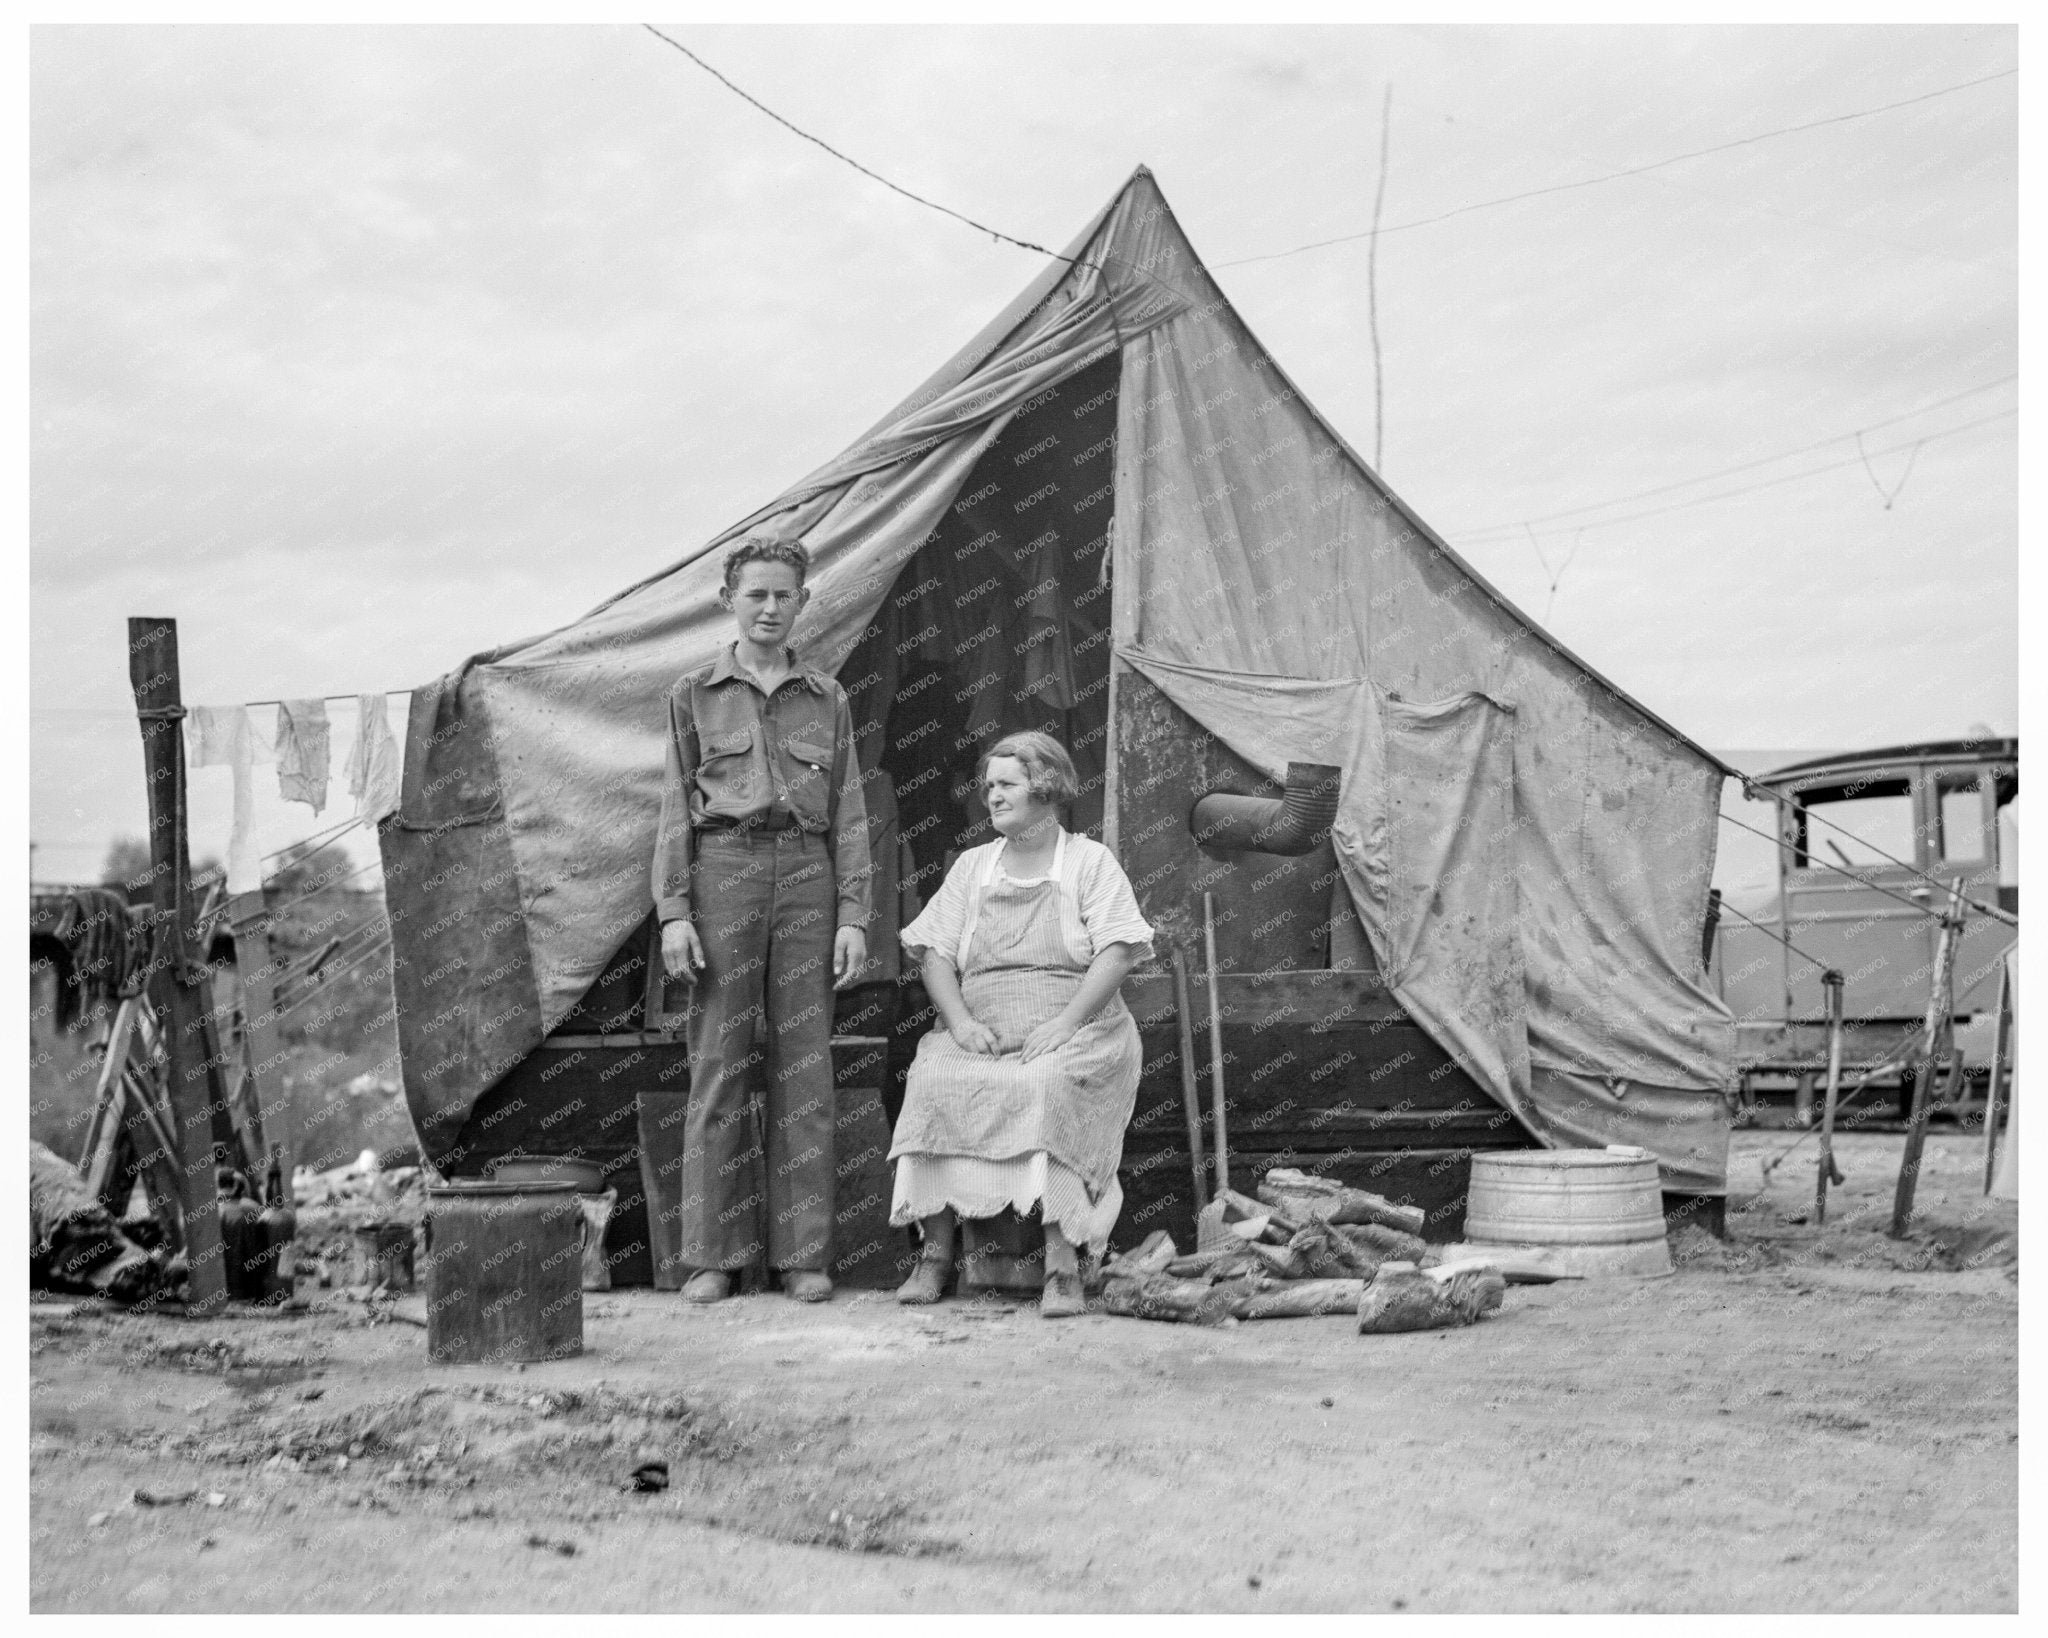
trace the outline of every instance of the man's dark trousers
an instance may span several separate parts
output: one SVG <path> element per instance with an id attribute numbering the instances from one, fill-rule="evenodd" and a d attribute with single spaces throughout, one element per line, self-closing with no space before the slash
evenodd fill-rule
<path id="1" fill-rule="evenodd" d="M 693 919 L 706 955 L 686 1020 L 691 1082 L 682 1183 L 681 1262 L 694 1269 L 740 1270 L 764 1252 L 775 1269 L 828 1269 L 834 1181 L 834 1101 L 830 1044 L 833 1010 L 831 968 L 838 895 L 825 839 L 794 828 L 782 830 L 702 830 L 696 834 L 691 874 Z M 758 1111 L 749 1097 L 757 1084 L 766 1088 Z"/>

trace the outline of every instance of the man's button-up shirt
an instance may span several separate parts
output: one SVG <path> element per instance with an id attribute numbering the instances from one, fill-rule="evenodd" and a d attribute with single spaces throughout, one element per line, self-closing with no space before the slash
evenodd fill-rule
<path id="1" fill-rule="evenodd" d="M 737 664 L 736 645 L 728 645 L 715 662 L 682 678 L 670 691 L 667 763 L 653 869 L 653 893 L 661 922 L 689 917 L 693 832 L 709 823 L 747 820 L 776 809 L 791 816 L 803 830 L 825 837 L 833 860 L 838 893 L 838 925 L 866 927 L 870 914 L 870 871 L 862 790 L 847 699 L 835 680 L 791 658 L 792 674 L 768 694 Z"/>

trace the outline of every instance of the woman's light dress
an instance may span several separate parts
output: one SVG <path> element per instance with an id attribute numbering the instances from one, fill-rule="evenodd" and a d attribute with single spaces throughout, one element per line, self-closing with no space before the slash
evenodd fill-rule
<path id="1" fill-rule="evenodd" d="M 1039 1205 L 1072 1243 L 1102 1251 L 1122 1205 L 1117 1169 L 1143 1062 L 1137 1026 L 1116 994 L 1062 1048 L 1026 1063 L 1019 1052 L 1030 1032 L 1059 1013 L 1073 996 L 1095 955 L 1113 943 L 1137 945 L 1142 960 L 1152 954 L 1151 934 L 1120 865 L 1100 843 L 1061 831 L 1047 875 L 1020 881 L 1003 870 L 1001 839 L 960 856 L 931 904 L 900 936 L 912 961 L 936 948 L 954 959 L 967 1012 L 995 1032 L 1002 1051 L 994 1056 L 966 1051 L 940 1023 L 919 1043 L 891 1150 L 897 1168 L 890 1220 L 900 1226 L 950 1208 L 969 1219 Z"/>

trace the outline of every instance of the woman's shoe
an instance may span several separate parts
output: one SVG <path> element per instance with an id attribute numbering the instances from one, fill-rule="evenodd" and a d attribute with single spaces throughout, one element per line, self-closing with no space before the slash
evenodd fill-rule
<path id="1" fill-rule="evenodd" d="M 942 1300 L 952 1269 L 951 1260 L 927 1255 L 921 1257 L 911 1276 L 899 1288 L 895 1296 L 899 1303 L 910 1305 L 932 1305 Z"/>
<path id="2" fill-rule="evenodd" d="M 1040 1312 L 1042 1317 L 1053 1318 L 1078 1316 L 1087 1312 L 1081 1278 L 1077 1269 L 1063 1272 L 1050 1272 L 1046 1275 L 1041 1295 Z"/>

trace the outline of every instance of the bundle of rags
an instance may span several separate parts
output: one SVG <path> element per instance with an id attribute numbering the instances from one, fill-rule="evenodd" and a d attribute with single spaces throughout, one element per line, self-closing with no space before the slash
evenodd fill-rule
<path id="1" fill-rule="evenodd" d="M 143 1301 L 157 1291 L 161 1277 L 155 1261 L 129 1238 L 70 1164 L 40 1142 L 30 1140 L 30 1283 L 32 1287 L 101 1296 L 124 1305 Z"/>

